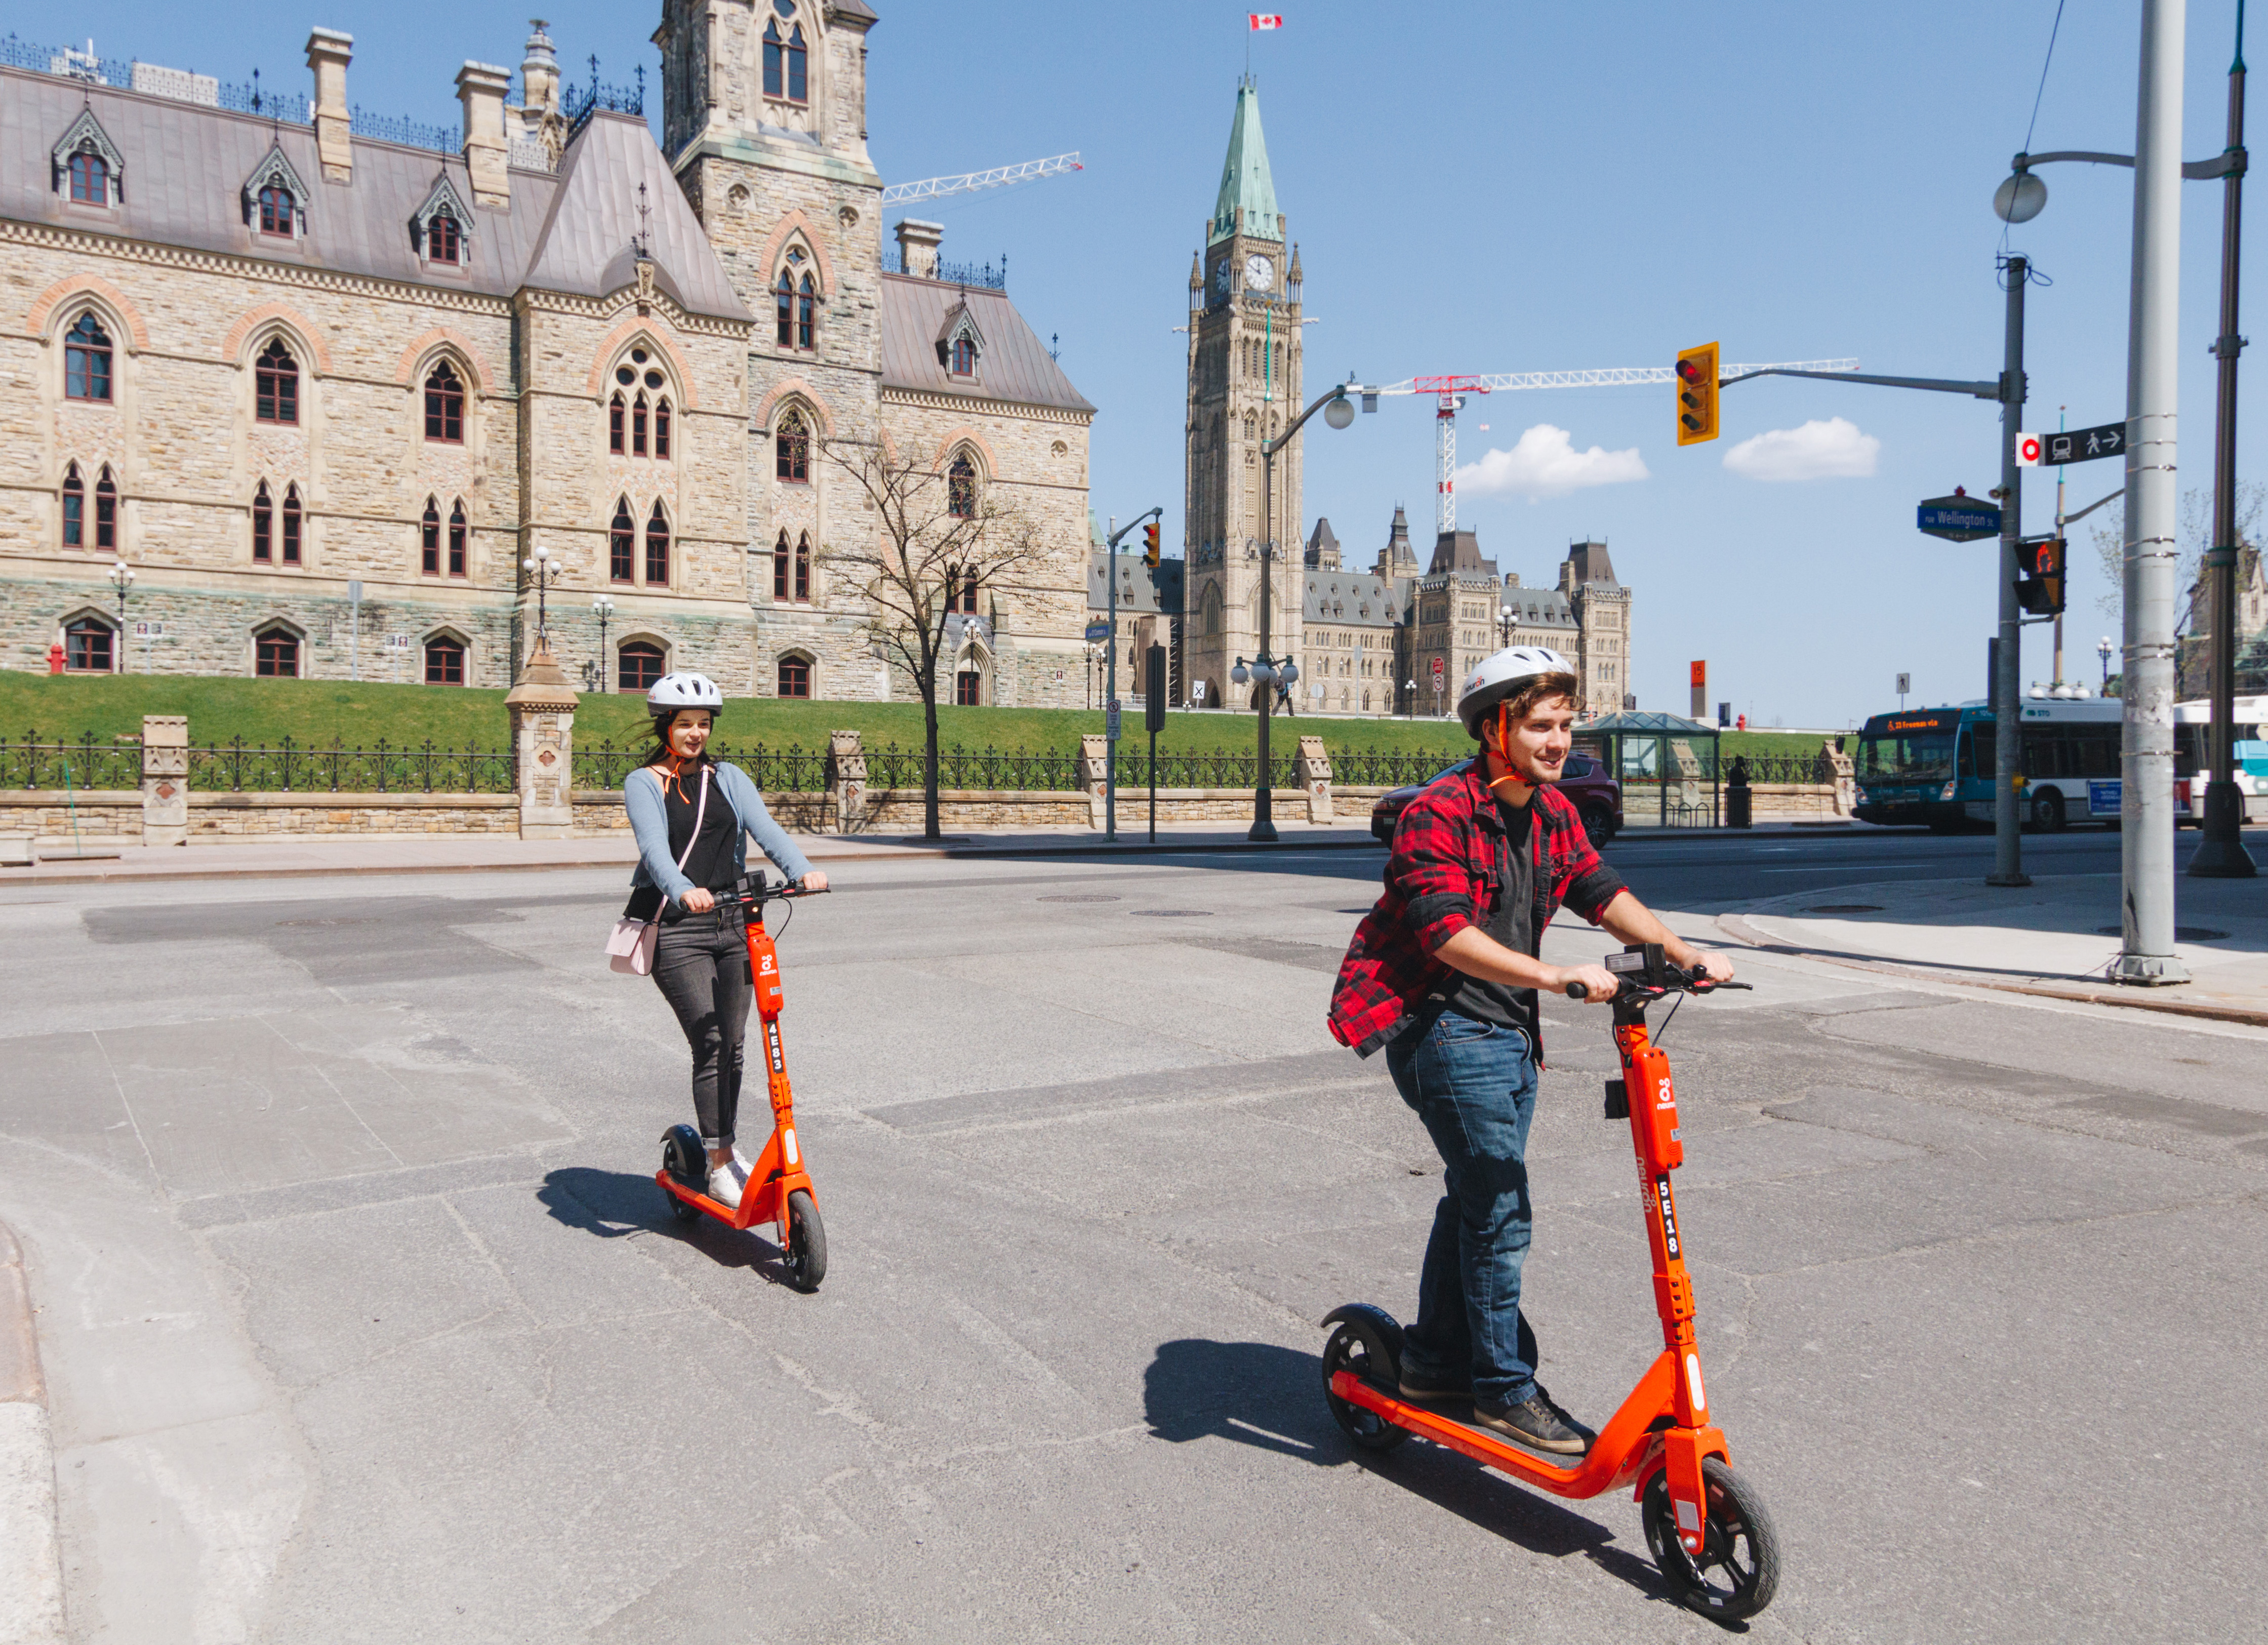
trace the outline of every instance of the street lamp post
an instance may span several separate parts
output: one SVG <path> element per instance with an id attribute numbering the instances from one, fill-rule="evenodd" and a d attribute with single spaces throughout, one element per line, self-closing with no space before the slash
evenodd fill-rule
<path id="1" fill-rule="evenodd" d="M 1274 550 L 1272 465 L 1276 453 L 1284 448 L 1318 410 L 1325 410 L 1328 425 L 1342 431 L 1351 424 L 1356 410 L 1347 397 L 1347 385 L 1338 385 L 1306 408 L 1278 437 L 1263 445 L 1262 534 L 1259 547 L 1262 587 L 1258 653 L 1250 668 L 1249 677 L 1259 683 L 1258 767 L 1255 800 L 1255 819 L 1248 837 L 1252 842 L 1272 843 L 1278 837 L 1272 818 L 1272 791 L 1270 749 L 1270 725 L 1274 705 L 1273 682 L 1278 668 L 1270 654 Z M 1298 677 L 1297 668 L 1287 660 L 1282 667 L 1286 685 Z M 1232 677 L 1242 685 L 1248 674 L 1241 658 Z"/>
<path id="2" fill-rule="evenodd" d="M 1412 679 L 1403 682 L 1403 691 L 1406 696 L 1410 705 L 1406 717 L 1414 720 L 1414 717 L 1416 682 Z"/>
<path id="3" fill-rule="evenodd" d="M 537 640 L 539 645 L 548 645 L 547 599 L 548 588 L 557 581 L 563 573 L 563 564 L 553 558 L 548 547 L 537 546 L 530 557 L 523 559 L 523 569 L 533 580 L 539 594 L 539 616 Z"/>
<path id="4" fill-rule="evenodd" d="M 122 674 L 127 672 L 129 645 L 126 615 L 128 593 L 136 577 L 135 571 L 121 559 L 115 564 L 107 575 L 116 589 L 119 617 L 118 652 L 117 671 Z"/>
<path id="5" fill-rule="evenodd" d="M 602 693 L 609 690 L 608 653 L 607 641 L 608 625 L 615 603 L 608 597 L 602 594 L 593 598 L 592 609 L 598 620 L 600 631 L 594 687 Z"/>
<path id="6" fill-rule="evenodd" d="M 2099 694 L 2107 696 L 2108 681 L 2110 658 L 2115 649 L 2115 644 L 2110 637 L 2104 636 L 2100 639 L 2097 649 L 2102 667 L 2102 682 Z"/>

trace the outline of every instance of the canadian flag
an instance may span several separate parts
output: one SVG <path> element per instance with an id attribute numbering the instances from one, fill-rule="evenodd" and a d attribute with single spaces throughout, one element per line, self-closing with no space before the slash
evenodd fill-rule
<path id="1" fill-rule="evenodd" d="M 1248 14 L 1250 31 L 1267 31 L 1278 29 L 1283 26 L 1283 17 L 1279 14 Z"/>

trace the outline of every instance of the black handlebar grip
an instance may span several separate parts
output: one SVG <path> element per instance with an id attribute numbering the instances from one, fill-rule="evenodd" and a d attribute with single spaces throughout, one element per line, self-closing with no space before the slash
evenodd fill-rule
<path id="1" fill-rule="evenodd" d="M 1572 980 L 1566 985 L 1565 992 L 1570 1000 L 1583 1000 L 1588 998 L 1588 991 L 1587 985 L 1580 980 Z"/>

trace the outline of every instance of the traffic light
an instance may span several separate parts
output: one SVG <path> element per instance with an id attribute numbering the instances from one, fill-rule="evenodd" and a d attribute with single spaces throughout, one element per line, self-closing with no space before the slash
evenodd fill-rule
<path id="1" fill-rule="evenodd" d="M 2020 574 L 2015 588 L 2022 610 L 2036 616 L 2055 616 L 2065 611 L 2066 541 L 2051 538 L 2043 542 L 2021 543 L 2017 548 Z"/>
<path id="2" fill-rule="evenodd" d="M 1719 343 L 1713 343 L 1681 351 L 1676 361 L 1677 442 L 1680 446 L 1714 439 L 1719 435 Z"/>
<path id="3" fill-rule="evenodd" d="M 1159 522 L 1153 520 L 1145 527 L 1145 562 L 1147 566 L 1157 569 L 1160 564 L 1160 530 Z"/>

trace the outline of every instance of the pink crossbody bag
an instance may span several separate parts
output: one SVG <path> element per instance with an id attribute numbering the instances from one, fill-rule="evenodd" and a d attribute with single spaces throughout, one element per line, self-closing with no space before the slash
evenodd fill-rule
<path id="1" fill-rule="evenodd" d="M 651 973 L 658 943 L 659 907 L 652 919 L 644 920 L 626 917 L 618 920 L 609 934 L 604 948 L 613 971 L 643 977 Z M 710 785 L 711 769 L 704 766 L 692 837 L 676 865 L 681 873 L 700 835 Z M 661 905 L 666 907 L 667 897 L 664 894 Z"/>

